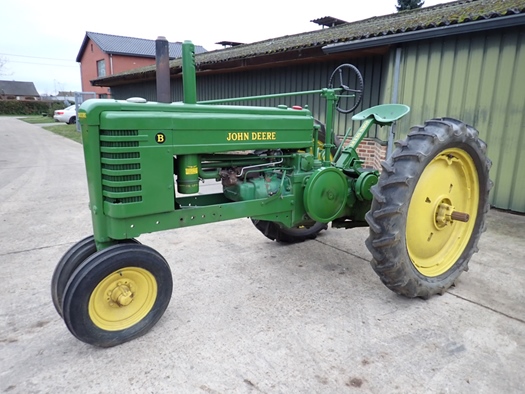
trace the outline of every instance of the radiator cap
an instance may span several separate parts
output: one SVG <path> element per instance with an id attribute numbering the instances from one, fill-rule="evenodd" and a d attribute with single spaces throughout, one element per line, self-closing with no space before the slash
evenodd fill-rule
<path id="1" fill-rule="evenodd" d="M 138 97 L 131 97 L 125 100 L 128 102 L 135 103 L 145 103 L 148 101 L 144 98 Z"/>

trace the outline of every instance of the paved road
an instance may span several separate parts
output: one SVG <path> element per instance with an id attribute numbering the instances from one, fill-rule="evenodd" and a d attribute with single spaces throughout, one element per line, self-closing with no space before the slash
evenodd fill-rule
<path id="1" fill-rule="evenodd" d="M 111 392 L 166 393 L 517 393 L 525 393 L 525 298 L 524 237 L 525 217 L 490 211 L 488 230 L 480 243 L 480 251 L 471 262 L 471 270 L 460 278 L 455 289 L 426 301 L 400 298 L 383 286 L 369 265 L 369 254 L 364 245 L 368 229 L 342 230 L 331 229 L 314 241 L 287 247 L 268 241 L 246 219 L 141 236 L 140 241 L 158 249 L 170 263 L 174 279 L 174 294 L 166 314 L 148 335 L 114 348 L 100 349 L 81 343 L 71 335 L 53 308 L 49 288 L 53 270 L 64 251 L 91 231 L 81 145 L 12 118 L 0 117 L 0 392 L 13 393 Z"/>

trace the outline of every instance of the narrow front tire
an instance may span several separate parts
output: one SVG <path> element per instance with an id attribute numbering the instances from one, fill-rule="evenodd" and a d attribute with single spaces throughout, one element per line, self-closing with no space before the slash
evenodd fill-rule
<path id="1" fill-rule="evenodd" d="M 138 244 L 119 244 L 104 249 L 92 255 L 74 272 L 67 285 L 64 295 L 62 309 L 65 323 L 73 335 L 83 342 L 102 347 L 109 347 L 121 344 L 145 334 L 154 326 L 164 313 L 171 299 L 172 287 L 172 278 L 169 266 L 163 257 L 150 247 Z"/>

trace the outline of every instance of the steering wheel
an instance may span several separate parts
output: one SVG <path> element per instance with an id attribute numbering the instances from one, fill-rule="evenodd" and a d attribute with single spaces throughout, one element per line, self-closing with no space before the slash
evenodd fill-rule
<path id="1" fill-rule="evenodd" d="M 338 75 L 340 88 L 343 90 L 339 96 L 336 104 L 336 108 L 338 112 L 346 114 L 350 113 L 355 110 L 360 103 L 363 95 L 364 87 L 363 77 L 357 68 L 351 64 L 342 64 L 335 69 L 331 75 L 328 84 L 330 89 L 334 88 L 334 81 Z M 347 109 L 341 108 L 340 103 L 342 98 L 349 100 L 353 98 L 354 104 L 351 108 Z M 356 89 L 352 89 L 348 86 L 352 81 L 355 83 Z M 348 81 L 346 85 L 345 80 Z M 353 76 L 354 72 L 356 76 Z"/>

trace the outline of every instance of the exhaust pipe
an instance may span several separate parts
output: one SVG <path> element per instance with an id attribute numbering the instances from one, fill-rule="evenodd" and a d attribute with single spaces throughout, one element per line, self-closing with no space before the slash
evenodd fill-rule
<path id="1" fill-rule="evenodd" d="M 169 58 L 169 43 L 164 36 L 160 36 L 155 40 L 156 52 L 156 83 L 157 101 L 164 103 L 171 103 L 170 75 Z"/>

